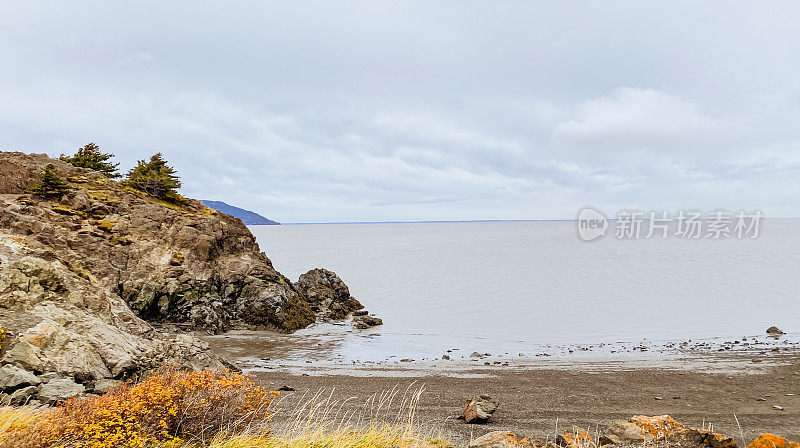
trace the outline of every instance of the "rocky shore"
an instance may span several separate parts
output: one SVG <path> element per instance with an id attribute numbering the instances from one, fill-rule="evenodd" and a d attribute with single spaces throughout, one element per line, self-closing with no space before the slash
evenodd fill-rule
<path id="1" fill-rule="evenodd" d="M 79 393 L 102 390 L 110 380 L 122 380 L 167 363 L 194 369 L 234 367 L 231 363 L 211 351 L 207 344 L 189 333 L 195 331 L 216 334 L 237 328 L 257 328 L 289 333 L 322 319 L 341 319 L 362 307 L 335 273 L 322 269 L 311 270 L 294 283 L 276 271 L 242 221 L 208 208 L 197 201 L 166 202 L 125 186 L 98 172 L 74 166 L 42 154 L 0 153 L 0 361 L 0 398 L 14 403 L 35 400 L 48 404 Z M 45 199 L 30 193 L 47 166 L 68 183 L 68 190 L 57 197 Z"/>

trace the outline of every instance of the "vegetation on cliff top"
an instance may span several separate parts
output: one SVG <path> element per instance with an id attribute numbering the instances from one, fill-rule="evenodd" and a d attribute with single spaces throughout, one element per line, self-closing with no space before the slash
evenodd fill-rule
<path id="1" fill-rule="evenodd" d="M 58 158 L 61 160 L 71 164 L 77 167 L 89 168 L 98 171 L 111 178 L 117 178 L 121 176 L 117 170 L 119 163 L 112 163 L 108 161 L 115 156 L 112 154 L 106 154 L 101 152 L 99 146 L 94 143 L 90 143 L 78 149 L 76 153 L 69 157 L 63 154 Z"/>
<path id="2" fill-rule="evenodd" d="M 181 187 L 181 181 L 175 170 L 168 163 L 160 152 L 151 156 L 149 160 L 139 160 L 136 166 L 130 170 L 122 184 L 137 190 L 142 191 L 155 198 L 174 203 L 184 203 L 184 199 L 175 191 Z M 103 153 L 95 143 L 88 143 L 71 156 L 61 155 L 59 159 L 77 167 L 88 168 L 99 172 L 110 178 L 117 178 L 121 176 L 118 171 L 119 163 L 109 162 L 115 156 L 110 153 Z"/>
<path id="3" fill-rule="evenodd" d="M 157 153 L 151 157 L 149 161 L 139 160 L 137 166 L 130 170 L 124 183 L 126 185 L 145 192 L 154 197 L 164 200 L 179 202 L 184 199 L 175 191 L 181 187 L 181 182 L 175 170 L 167 164 L 161 153 Z"/>

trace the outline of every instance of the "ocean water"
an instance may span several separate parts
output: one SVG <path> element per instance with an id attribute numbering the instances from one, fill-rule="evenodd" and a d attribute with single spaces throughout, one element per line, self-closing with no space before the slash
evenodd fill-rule
<path id="1" fill-rule="evenodd" d="M 293 280 L 311 268 L 322 267 L 335 271 L 367 309 L 383 319 L 384 325 L 368 331 L 343 334 L 324 326 L 302 331 L 300 335 L 336 334 L 337 347 L 353 359 L 386 359 L 388 353 L 411 356 L 433 356 L 450 346 L 468 350 L 502 350 L 514 353 L 550 345 L 616 343 L 741 337 L 761 334 L 773 324 L 794 335 L 800 327 L 800 220 L 764 220 L 759 239 L 705 240 L 660 239 L 618 240 L 610 237 L 587 243 L 577 238 L 575 222 L 476 222 L 294 225 L 250 227 L 263 251 L 271 258 L 275 267 Z"/>

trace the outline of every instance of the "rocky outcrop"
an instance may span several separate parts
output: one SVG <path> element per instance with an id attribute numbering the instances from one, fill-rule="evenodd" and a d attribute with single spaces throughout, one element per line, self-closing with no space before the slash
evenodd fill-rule
<path id="1" fill-rule="evenodd" d="M 325 269 L 316 268 L 301 275 L 295 286 L 299 292 L 306 297 L 312 310 L 324 319 L 335 320 L 344 318 L 353 311 L 362 309 L 363 305 L 350 295 L 349 288 L 335 273 Z"/>
<path id="2" fill-rule="evenodd" d="M 240 220 L 218 212 L 189 199 L 179 204 L 164 202 L 110 180 L 99 173 L 41 155 L 0 152 L 0 330 L 6 330 L 6 337 L 0 344 L 1 364 L 14 366 L 40 376 L 52 373 L 84 385 L 103 378 L 125 378 L 133 373 L 168 363 L 190 368 L 231 367 L 193 335 L 163 333 L 151 324 L 162 322 L 177 323 L 184 328 L 219 333 L 237 326 L 252 326 L 290 332 L 316 321 L 315 309 L 322 318 L 340 318 L 361 305 L 350 296 L 347 287 L 332 271 L 312 270 L 295 285 L 274 269 L 268 257 L 260 251 L 252 234 Z M 59 198 L 44 199 L 28 194 L 48 164 L 69 183 L 69 190 Z M 18 391 L 16 385 L 4 393 Z"/>

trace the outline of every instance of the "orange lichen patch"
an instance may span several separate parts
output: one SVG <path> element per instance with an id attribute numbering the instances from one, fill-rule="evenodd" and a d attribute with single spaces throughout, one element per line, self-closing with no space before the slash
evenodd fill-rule
<path id="1" fill-rule="evenodd" d="M 494 431 L 479 438 L 470 443 L 470 447 L 474 448 L 479 447 L 491 447 L 495 448 L 499 447 L 516 448 L 533 446 L 527 438 L 518 436 L 518 435 L 511 431 L 503 430 L 505 431 Z"/>
<path id="2" fill-rule="evenodd" d="M 631 418 L 629 422 L 634 424 L 641 428 L 646 433 L 656 439 L 662 439 L 669 436 L 678 434 L 686 431 L 688 427 L 678 422 L 668 415 L 656 416 L 645 416 L 639 415 Z"/>
<path id="3" fill-rule="evenodd" d="M 796 443 L 788 443 L 787 440 L 782 437 L 778 436 L 768 433 L 763 433 L 757 437 L 747 448 L 792 448 L 800 446 L 800 444 Z"/>
<path id="4" fill-rule="evenodd" d="M 556 437 L 556 444 L 562 447 L 575 448 L 589 446 L 594 446 L 594 441 L 587 431 L 582 429 L 577 429 L 571 432 L 566 432 Z"/>

